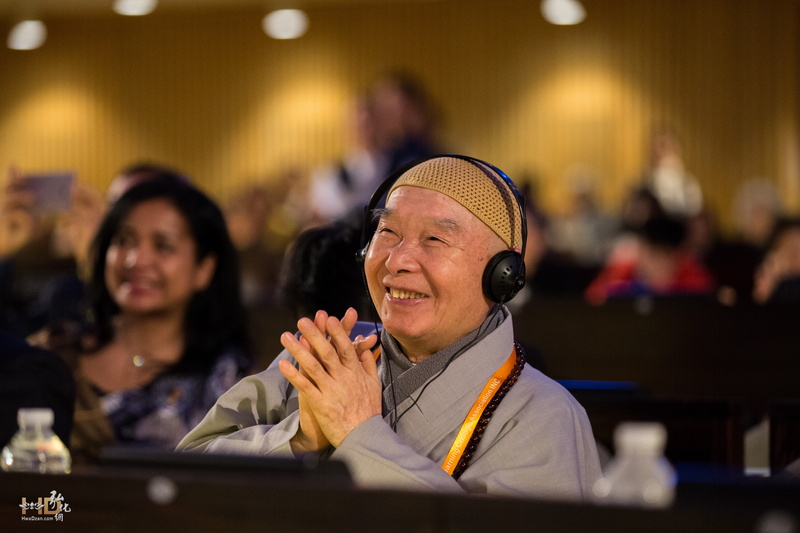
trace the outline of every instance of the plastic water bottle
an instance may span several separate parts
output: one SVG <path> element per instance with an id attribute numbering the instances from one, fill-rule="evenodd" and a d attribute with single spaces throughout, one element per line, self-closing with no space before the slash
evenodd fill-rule
<path id="1" fill-rule="evenodd" d="M 674 499 L 676 476 L 674 469 L 664 456 L 664 451 L 667 435 L 666 429 L 660 423 L 626 422 L 615 427 L 614 438 L 616 454 L 609 464 L 602 478 L 597 481 L 592 489 L 598 502 L 619 505 L 659 508 L 669 507 Z"/>
<path id="2" fill-rule="evenodd" d="M 2 451 L 2 460 L 1 464 L 3 471 L 11 471 L 55 474 L 65 474 L 71 472 L 71 456 L 65 445 L 53 431 L 52 427 L 54 416 L 52 409 L 46 408 L 23 408 L 18 410 L 17 420 L 19 425 L 19 429 Z"/>

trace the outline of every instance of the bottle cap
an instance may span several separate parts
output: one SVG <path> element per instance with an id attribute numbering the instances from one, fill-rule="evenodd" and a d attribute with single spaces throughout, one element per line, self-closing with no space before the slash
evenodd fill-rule
<path id="1" fill-rule="evenodd" d="M 18 410 L 17 420 L 20 427 L 37 426 L 52 426 L 54 419 L 54 413 L 52 409 L 48 408 L 22 408 Z"/>
<path id="2" fill-rule="evenodd" d="M 666 443 L 667 435 L 666 429 L 662 424 L 655 422 L 623 422 L 616 427 L 614 433 L 614 441 L 617 449 L 633 449 L 645 451 L 662 451 Z"/>

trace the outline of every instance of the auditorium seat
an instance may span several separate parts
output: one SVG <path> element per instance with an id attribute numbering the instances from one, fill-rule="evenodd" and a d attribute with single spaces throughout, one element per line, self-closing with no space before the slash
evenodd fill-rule
<path id="1" fill-rule="evenodd" d="M 641 392 L 627 390 L 601 391 L 597 390 L 573 389 L 572 393 L 583 405 L 591 422 L 595 437 L 599 444 L 606 447 L 613 453 L 613 431 L 619 423 L 627 421 L 652 421 L 662 423 L 667 430 L 668 437 L 665 454 L 668 460 L 676 466 L 689 465 L 704 466 L 738 473 L 742 472 L 744 456 L 743 443 L 744 431 L 742 402 L 735 399 L 721 399 L 674 397 L 653 397 Z"/>
<path id="2" fill-rule="evenodd" d="M 800 457 L 800 399 L 773 399 L 768 405 L 768 413 L 770 424 L 770 467 L 773 474 L 781 471 L 789 464 Z"/>

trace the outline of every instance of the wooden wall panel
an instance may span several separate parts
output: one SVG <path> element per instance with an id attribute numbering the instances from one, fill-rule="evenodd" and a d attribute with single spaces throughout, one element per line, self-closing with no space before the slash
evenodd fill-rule
<path id="1" fill-rule="evenodd" d="M 579 174 L 594 178 L 603 206 L 616 211 L 644 163 L 649 132 L 658 125 L 669 124 L 680 136 L 687 168 L 699 179 L 709 204 L 729 227 L 732 223 L 730 207 L 736 187 L 747 178 L 763 177 L 776 182 L 791 208 L 800 209 L 800 166 L 798 162 L 798 61 L 800 0 L 584 0 L 589 16 L 582 25 L 558 28 L 543 21 L 536 2 L 529 0 L 443 0 L 439 1 L 310 3 L 311 28 L 303 39 L 277 42 L 263 35 L 259 22 L 265 11 L 253 9 L 158 13 L 142 18 L 99 16 L 46 20 L 51 33 L 44 48 L 26 53 L 0 49 L 3 86 L 0 90 L 0 170 L 14 163 L 24 169 L 75 168 L 85 181 L 104 188 L 117 168 L 135 159 L 156 159 L 184 169 L 215 195 L 224 199 L 248 183 L 276 180 L 291 168 L 303 173 L 340 153 L 346 146 L 345 115 L 348 101 L 384 71 L 400 68 L 418 75 L 442 109 L 441 141 L 446 148 L 489 159 L 523 181 L 535 176 L 542 204 L 553 213 L 566 209 L 570 178 Z M 0 31 L 4 36 L 13 21 L 0 19 Z"/>

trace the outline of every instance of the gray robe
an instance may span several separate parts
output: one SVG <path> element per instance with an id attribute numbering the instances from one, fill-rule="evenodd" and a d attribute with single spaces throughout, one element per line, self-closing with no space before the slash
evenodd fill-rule
<path id="1" fill-rule="evenodd" d="M 517 382 L 496 409 L 468 468 L 457 482 L 440 467 L 474 402 L 495 371 L 506 361 L 514 347 L 512 319 L 509 315 L 500 326 L 458 357 L 420 396 L 418 390 L 406 398 L 398 398 L 397 412 L 402 412 L 419 397 L 417 403 L 399 421 L 395 433 L 386 419 L 376 415 L 355 428 L 330 456 L 347 464 L 357 485 L 364 488 L 380 488 L 445 491 L 565 499 L 587 499 L 594 481 L 602 474 L 590 424 L 582 407 L 562 386 L 526 364 Z M 289 441 L 299 427 L 297 392 L 279 372 L 276 361 L 293 358 L 284 350 L 267 370 L 244 379 L 222 396 L 200 424 L 189 433 L 178 446 L 178 450 L 214 453 L 271 455 L 291 455 Z"/>

